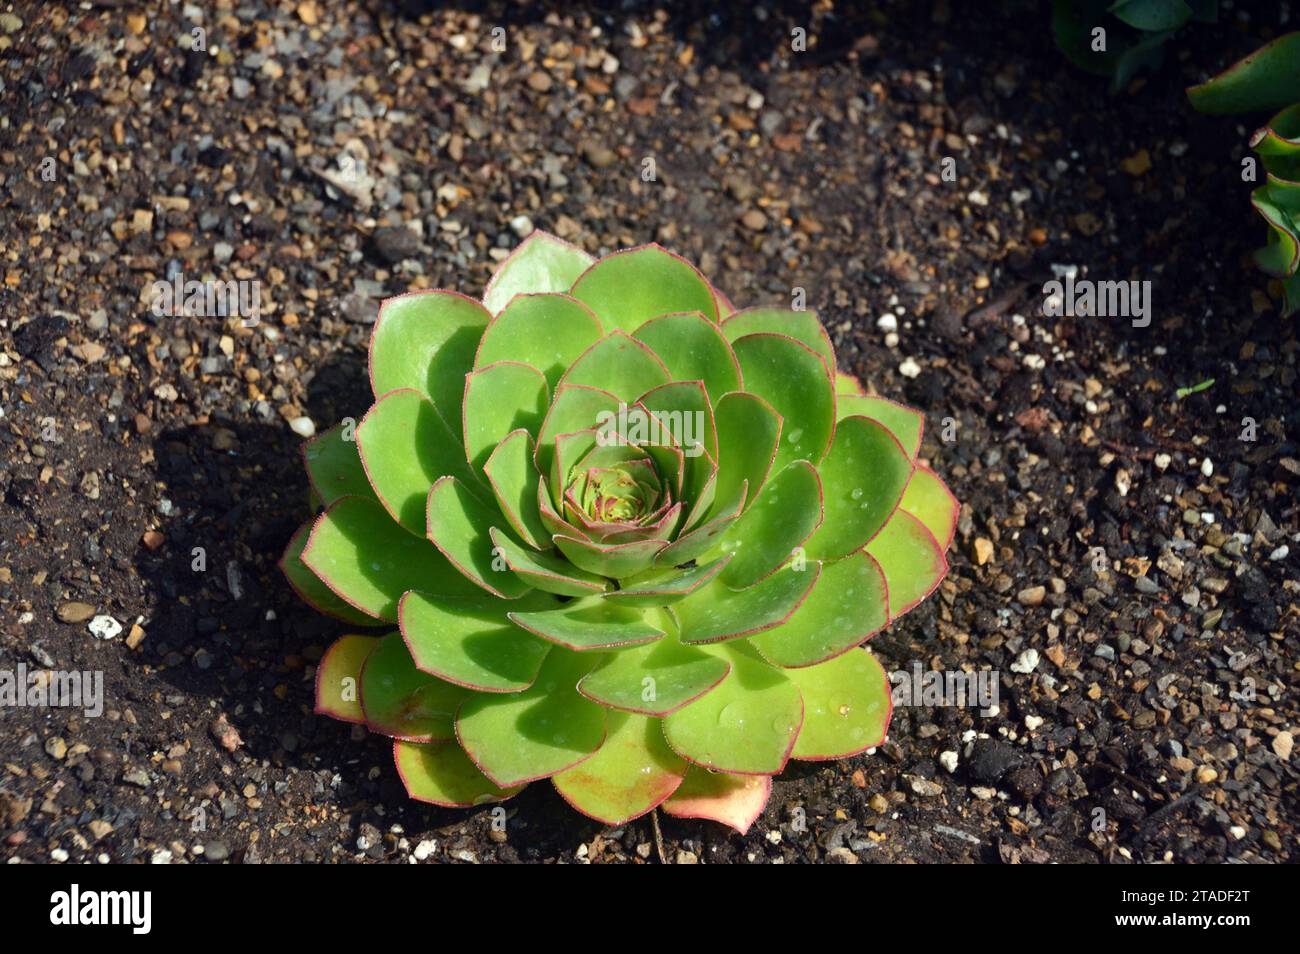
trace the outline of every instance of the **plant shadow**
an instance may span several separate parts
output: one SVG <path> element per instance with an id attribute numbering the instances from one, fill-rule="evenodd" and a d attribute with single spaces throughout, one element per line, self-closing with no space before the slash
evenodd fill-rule
<path id="1" fill-rule="evenodd" d="M 232 766 L 236 778 L 262 764 L 273 767 L 274 789 L 258 793 L 266 801 L 282 798 L 346 811 L 354 832 L 368 823 L 382 829 L 398 824 L 411 833 L 439 829 L 480 815 L 413 802 L 407 797 L 394 766 L 390 741 L 313 712 L 315 663 L 334 640 L 349 631 L 386 632 L 383 628 L 362 631 L 312 610 L 291 588 L 276 565 L 291 535 L 309 517 L 307 478 L 298 449 L 301 439 L 279 421 L 213 418 L 209 423 L 163 432 L 154 440 L 155 477 L 164 498 L 163 544 L 155 551 L 140 549 L 136 567 L 148 590 L 147 637 L 131 660 L 152 671 L 184 698 L 198 701 L 205 729 L 222 714 L 242 740 L 235 752 L 223 751 L 217 738 L 205 740 L 223 767 L 203 779 L 224 786 Z M 350 415 L 357 419 L 372 400 L 363 355 L 346 351 L 324 363 L 309 385 L 306 411 L 321 431 Z M 303 837 L 329 851 L 332 841 L 306 829 Z"/>

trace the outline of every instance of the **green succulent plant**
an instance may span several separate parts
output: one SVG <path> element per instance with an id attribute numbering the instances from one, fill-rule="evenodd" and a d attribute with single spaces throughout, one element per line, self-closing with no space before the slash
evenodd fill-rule
<path id="1" fill-rule="evenodd" d="M 1157 71 L 1163 63 L 1166 42 L 1190 22 L 1215 23 L 1218 15 L 1218 0 L 1051 0 L 1052 31 L 1059 48 L 1077 67 L 1110 78 L 1113 93 L 1122 90 L 1142 71 Z"/>
<path id="2" fill-rule="evenodd" d="M 1249 144 L 1260 155 L 1265 171 L 1265 181 L 1251 193 L 1252 205 L 1269 226 L 1268 243 L 1253 256 L 1260 269 L 1281 281 L 1284 318 L 1300 310 L 1300 32 L 1292 32 L 1274 40 L 1206 82 L 1186 91 L 1192 104 L 1199 112 L 1219 115 L 1280 110 L 1251 136 Z"/>
<path id="3" fill-rule="evenodd" d="M 619 824 L 661 806 L 672 815 L 715 819 L 744 832 L 765 806 L 774 776 L 792 759 L 829 760 L 857 754 L 883 741 L 891 713 L 889 680 L 862 643 L 921 602 L 941 582 L 959 507 L 947 488 L 918 458 L 924 418 L 916 411 L 866 392 L 854 377 L 837 372 L 832 344 L 814 312 L 734 307 L 691 264 L 653 244 L 599 259 L 540 231 L 529 237 L 496 271 L 481 302 L 449 290 L 410 293 L 383 302 L 369 348 L 374 403 L 354 431 L 338 426 L 305 445 L 306 463 L 318 513 L 294 534 L 281 564 L 291 584 L 313 606 L 352 625 L 397 628 L 384 635 L 343 635 L 317 667 L 317 711 L 392 737 L 396 767 L 411 798 L 445 806 L 469 806 L 507 798 L 545 777 L 572 806 L 600 822 Z"/>

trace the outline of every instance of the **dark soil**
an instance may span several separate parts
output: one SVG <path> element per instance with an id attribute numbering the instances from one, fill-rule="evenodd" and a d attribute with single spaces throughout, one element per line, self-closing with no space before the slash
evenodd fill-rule
<path id="1" fill-rule="evenodd" d="M 1295 760 L 1300 517 L 1296 439 L 1297 339 L 1246 256 L 1264 237 L 1239 174 L 1250 122 L 1193 115 L 1180 90 L 1252 49 L 1281 26 L 1258 18 L 1187 32 L 1162 72 L 1116 98 L 1054 51 L 1045 19 L 950 3 L 684 6 L 671 17 L 643 4 L 437 4 L 219 0 L 205 4 L 17 3 L 0 30 L 0 666 L 104 671 L 106 713 L 97 719 L 64 709 L 0 708 L 0 851 L 12 860 L 453 861 L 1295 861 L 1300 854 Z M 518 215 L 598 252 L 655 239 L 695 260 L 737 303 L 786 302 L 797 285 L 831 330 L 845 368 L 927 412 L 925 453 L 964 503 L 949 576 L 935 598 L 871 644 L 889 669 L 993 669 L 1002 680 L 996 713 L 961 707 L 898 708 L 887 744 L 860 759 L 792 767 L 747 837 L 716 825 L 661 818 L 662 849 L 649 816 L 612 832 L 575 814 L 543 783 L 510 803 L 503 833 L 487 811 L 439 811 L 406 800 L 385 743 L 312 713 L 313 664 L 341 629 L 298 602 L 274 565 L 306 509 L 307 487 L 290 421 L 307 416 L 319 431 L 368 406 L 364 351 L 379 297 L 422 286 L 480 291 L 493 265 L 529 226 Z M 157 318 L 147 306 L 150 282 L 176 273 L 262 281 L 263 321 Z M 1097 279 L 1150 280 L 1154 305 L 1148 328 L 1114 317 L 1044 318 L 1042 287 L 1057 263 Z M 69 603 L 82 603 L 124 627 L 114 639 L 96 639 Z M 347 193 L 326 184 L 342 163 L 365 173 Z M 202 26 L 209 52 L 189 52 L 190 30 Z M 794 26 L 810 34 L 808 52 L 790 52 Z M 1213 387 L 1180 399 L 1175 389 L 1214 378 Z M 492 27 L 505 27 L 506 52 L 492 51 Z M 888 313 L 898 327 L 892 347 L 878 320 Z M 959 181 L 940 177 L 950 155 Z"/>

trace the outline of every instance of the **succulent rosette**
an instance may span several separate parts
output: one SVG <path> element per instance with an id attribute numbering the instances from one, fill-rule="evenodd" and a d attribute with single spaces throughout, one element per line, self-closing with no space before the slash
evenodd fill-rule
<path id="1" fill-rule="evenodd" d="M 545 233 L 533 233 L 496 271 L 481 302 L 451 291 L 415 292 L 383 302 L 368 355 L 375 403 L 354 428 L 336 427 L 306 444 L 306 462 L 319 514 L 296 532 L 281 563 L 291 583 L 313 606 L 350 624 L 391 629 L 384 635 L 345 635 L 330 647 L 317 668 L 317 710 L 393 738 L 396 767 L 411 797 L 442 806 L 469 806 L 508 798 L 547 777 L 572 807 L 601 822 L 618 825 L 660 806 L 671 815 L 710 818 L 747 831 L 789 759 L 830 760 L 858 754 L 884 740 L 891 711 L 889 680 L 862 643 L 921 602 L 941 581 L 959 506 L 919 455 L 923 417 L 837 372 L 832 344 L 814 312 L 762 307 L 737 310 L 691 264 L 653 244 L 599 259 Z"/>

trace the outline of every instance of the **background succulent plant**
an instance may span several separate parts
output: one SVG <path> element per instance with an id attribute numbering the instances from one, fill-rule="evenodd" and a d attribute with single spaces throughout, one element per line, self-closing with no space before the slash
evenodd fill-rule
<path id="1" fill-rule="evenodd" d="M 1191 22 L 1214 23 L 1218 15 L 1218 0 L 1052 0 L 1052 29 L 1058 48 L 1078 67 L 1110 78 L 1112 91 L 1122 90 L 1141 72 L 1158 70 L 1163 62 L 1166 44 L 1178 31 Z M 1104 43 L 1098 43 L 1097 28 L 1105 31 Z"/>
<path id="2" fill-rule="evenodd" d="M 814 313 L 762 307 L 738 311 L 689 263 L 653 244 L 599 259 L 549 235 L 534 232 L 498 269 L 480 302 L 448 290 L 411 293 L 384 302 L 369 347 L 374 403 L 354 432 L 337 427 L 306 444 L 306 462 L 319 514 L 292 537 L 281 566 L 306 601 L 349 624 L 398 627 L 384 636 L 347 635 L 332 645 L 318 666 L 317 710 L 392 737 L 397 769 L 413 799 L 461 807 L 508 797 L 544 777 L 578 810 L 607 824 L 621 823 L 662 805 L 669 814 L 716 819 L 744 831 L 758 814 L 787 759 L 835 760 L 881 743 L 891 714 L 889 682 L 863 642 L 925 599 L 945 574 L 958 505 L 934 472 L 917 460 L 924 421 L 918 412 L 865 392 L 857 380 L 837 371 L 831 342 Z"/>
<path id="3" fill-rule="evenodd" d="M 1281 110 L 1253 133 L 1248 144 L 1260 155 L 1266 180 L 1252 192 L 1251 203 L 1270 227 L 1266 246 L 1255 253 L 1255 262 L 1262 270 L 1281 281 L 1284 317 L 1300 310 L 1300 31 L 1285 35 L 1264 46 L 1210 80 L 1188 90 L 1189 100 L 1200 113 L 1229 114 Z"/>

